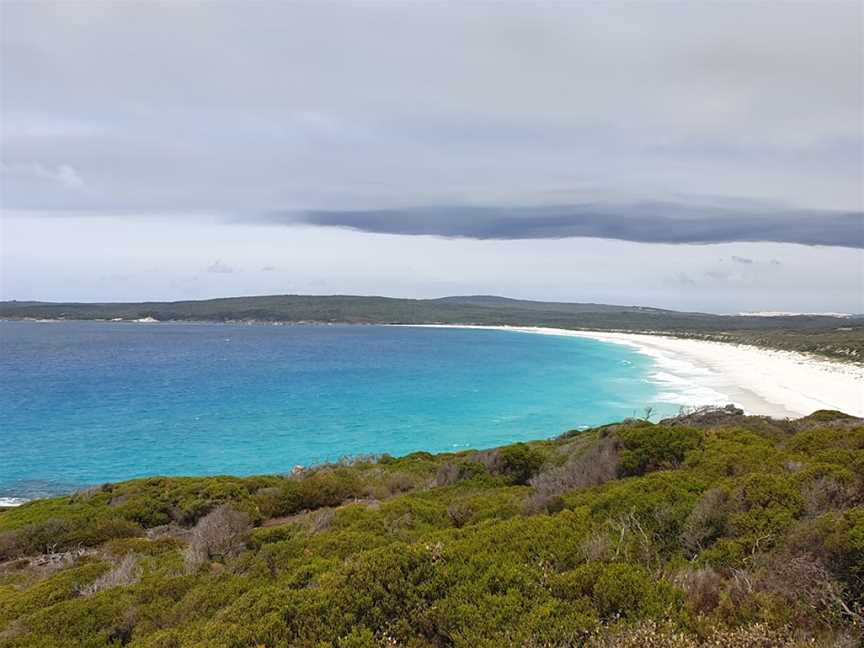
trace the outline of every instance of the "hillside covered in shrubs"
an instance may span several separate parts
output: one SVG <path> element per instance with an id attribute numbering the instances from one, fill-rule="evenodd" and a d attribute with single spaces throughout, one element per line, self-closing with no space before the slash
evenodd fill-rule
<path id="1" fill-rule="evenodd" d="M 145 479 L 103 486 L 69 496 L 37 501 L 0 512 L 0 645 L 19 648 L 130 646 L 145 648 L 294 646 L 306 648 L 570 646 L 607 647 L 860 646 L 864 616 L 864 421 L 826 410 L 792 422 L 745 416 L 731 408 L 700 411 L 656 424 L 635 420 L 542 441 L 481 451 L 348 461 L 283 476 Z"/>

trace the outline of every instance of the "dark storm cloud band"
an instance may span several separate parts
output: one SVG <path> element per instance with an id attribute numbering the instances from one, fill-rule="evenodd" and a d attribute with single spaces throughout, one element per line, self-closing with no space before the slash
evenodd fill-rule
<path id="1" fill-rule="evenodd" d="M 455 207 L 347 211 L 319 211 L 269 214 L 268 220 L 288 223 L 347 228 L 364 232 L 409 235 L 428 235 L 459 238 L 511 240 L 516 239 L 551 239 L 575 237 L 603 238 L 645 243 L 702 244 L 741 242 L 769 242 L 864 248 L 864 212 L 754 211 L 672 205 L 589 206 L 519 208 Z"/>

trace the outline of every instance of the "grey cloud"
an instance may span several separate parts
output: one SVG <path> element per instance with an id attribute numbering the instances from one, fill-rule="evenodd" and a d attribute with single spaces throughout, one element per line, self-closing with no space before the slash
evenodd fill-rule
<path id="1" fill-rule="evenodd" d="M 496 208 L 492 207 L 450 207 L 353 211 L 319 211 L 299 213 L 286 212 L 269 214 L 264 218 L 271 222 L 348 228 L 365 232 L 410 235 L 428 235 L 480 239 L 548 239 L 578 237 L 604 238 L 647 243 L 700 244 L 739 242 L 770 242 L 864 248 L 864 213 L 852 212 L 774 211 L 692 206 L 673 204 L 635 204 L 631 205 L 584 205 L 549 207 Z M 752 265 L 753 259 L 733 255 L 732 262 Z"/>
<path id="2" fill-rule="evenodd" d="M 676 272 L 673 276 L 674 282 L 682 286 L 687 287 L 691 287 L 696 285 L 697 283 L 688 273 L 682 272 Z"/>
<path id="3" fill-rule="evenodd" d="M 499 11 L 470 3 L 335 3 L 287 3 L 263 0 L 238 13 L 235 3 L 5 3 L 0 58 L 4 208 L 27 210 L 172 210 L 365 209 L 437 204 L 546 204 L 609 200 L 668 200 L 680 192 L 774 200 L 800 207 L 860 210 L 862 159 L 862 41 L 859 3 L 556 3 L 540 8 L 533 3 L 510 3 Z"/>
<path id="4" fill-rule="evenodd" d="M 66 189 L 79 190 L 85 188 L 85 183 L 78 173 L 71 166 L 64 164 L 59 165 L 56 169 L 52 169 L 46 168 L 37 162 L 34 162 L 31 166 L 33 174 L 38 177 L 55 182 Z"/>
<path id="5" fill-rule="evenodd" d="M 259 0 L 238 12 L 236 2 L 179 3 L 5 2 L 0 27 L 0 142 L 4 289 L 18 299 L 44 295 L 117 299 L 214 296 L 233 291 L 280 292 L 290 274 L 294 290 L 317 292 L 389 292 L 406 296 L 523 291 L 521 296 L 709 308 L 860 311 L 862 226 L 862 39 L 860 2 L 720 2 L 505 3 L 493 10 L 479 3 L 332 3 Z M 110 250 L 125 236 L 132 281 L 87 285 L 106 268 L 57 284 L 56 273 L 100 265 L 90 252 L 97 237 Z M 709 251 L 681 245 L 672 250 L 651 243 L 712 243 L 731 241 L 768 241 Z M 358 236 L 341 228 L 400 234 L 431 234 L 455 238 Z M 234 274 L 205 271 L 213 259 L 230 259 Z M 167 276 L 188 277 L 200 269 L 200 278 L 169 290 Z M 263 227 L 261 222 L 323 225 L 305 228 Z M 715 266 L 728 272 L 721 281 L 703 274 Z M 243 272 L 271 262 L 280 272 Z M 729 262 L 732 253 L 757 262 L 750 266 Z M 166 238 L 199 252 L 192 260 Z M 629 245 L 585 236 L 649 243 Z M 652 293 L 641 279 L 658 278 Z M 766 263 L 782 258 L 782 273 Z M 805 243 L 781 248 L 770 241 Z"/>
<path id="6" fill-rule="evenodd" d="M 737 273 L 726 271 L 728 270 L 713 269 L 715 270 L 708 270 L 703 273 L 703 276 L 715 282 L 728 282 L 740 279 L 741 275 Z"/>
<path id="7" fill-rule="evenodd" d="M 754 263 L 754 260 L 749 258 L 733 255 L 730 257 L 732 262 L 742 264 L 750 265 Z"/>
<path id="8" fill-rule="evenodd" d="M 230 274 L 235 272 L 233 267 L 224 263 L 220 260 L 216 260 L 216 261 L 207 267 L 207 272 L 211 273 L 220 274 Z"/>

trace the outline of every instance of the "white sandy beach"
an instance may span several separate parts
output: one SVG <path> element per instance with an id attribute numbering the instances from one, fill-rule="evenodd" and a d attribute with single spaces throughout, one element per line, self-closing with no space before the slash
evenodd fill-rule
<path id="1" fill-rule="evenodd" d="M 629 346 L 655 360 L 655 370 L 650 377 L 661 386 L 661 399 L 667 402 L 690 406 L 735 404 L 748 413 L 782 418 L 804 416 L 820 409 L 833 409 L 864 418 L 864 366 L 835 362 L 792 352 L 768 350 L 751 346 L 670 337 L 658 335 L 585 331 L 535 327 L 485 326 L 453 326 L 457 328 L 495 329 L 546 335 L 581 337 Z"/>

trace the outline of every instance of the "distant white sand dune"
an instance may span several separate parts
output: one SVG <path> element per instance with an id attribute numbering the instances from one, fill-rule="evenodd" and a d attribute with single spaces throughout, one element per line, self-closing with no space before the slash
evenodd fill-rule
<path id="1" fill-rule="evenodd" d="M 760 317 L 778 317 L 801 316 L 816 316 L 842 318 L 849 318 L 853 316 L 849 313 L 829 312 L 800 312 L 778 311 L 759 311 L 757 312 L 742 312 L 738 313 L 739 316 Z"/>

